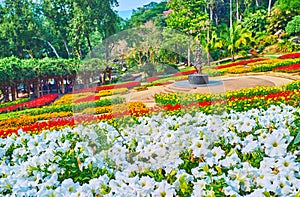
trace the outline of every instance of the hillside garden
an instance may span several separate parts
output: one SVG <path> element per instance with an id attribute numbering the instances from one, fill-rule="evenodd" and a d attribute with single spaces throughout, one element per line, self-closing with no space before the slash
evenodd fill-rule
<path id="1" fill-rule="evenodd" d="M 0 6 L 0 195 L 5 196 L 155 196 L 167 197 L 226 196 L 230 197 L 247 196 L 292 196 L 300 197 L 300 87 L 299 0 L 273 0 L 266 1 L 214 0 L 198 0 L 194 1 L 172 0 L 149 4 L 134 10 L 132 17 L 126 20 L 120 18 L 114 8 L 118 6 L 118 1 L 84 1 L 48 0 L 36 1 L 24 0 L 18 1 L 4 0 Z M 236 76 L 273 75 L 293 79 L 290 83 L 279 86 L 258 86 L 219 93 L 204 93 L 171 91 L 173 83 L 187 80 L 189 74 L 195 74 L 194 59 L 195 43 L 199 43 L 203 52 L 202 72 L 212 79 Z M 152 99 L 150 104 L 142 99 L 131 101 L 129 97 L 143 93 Z M 167 92 L 151 94 L 151 88 L 169 88 Z"/>

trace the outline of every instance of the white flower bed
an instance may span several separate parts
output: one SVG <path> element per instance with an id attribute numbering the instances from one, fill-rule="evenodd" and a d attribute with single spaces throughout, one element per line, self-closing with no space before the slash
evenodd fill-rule
<path id="1" fill-rule="evenodd" d="M 198 113 L 194 116 L 187 114 L 182 117 L 163 117 L 161 114 L 150 118 L 146 117 L 139 118 L 140 124 L 117 129 L 105 123 L 87 126 L 79 126 L 73 129 L 66 129 L 50 132 L 45 130 L 42 134 L 32 136 L 20 131 L 20 136 L 12 136 L 6 139 L 0 139 L 0 193 L 5 196 L 94 196 L 98 194 L 102 196 L 175 196 L 179 194 L 183 196 L 217 196 L 221 194 L 229 196 L 264 196 L 269 194 L 279 196 L 294 196 L 300 193 L 300 163 L 296 161 L 298 151 L 286 151 L 293 138 L 290 134 L 290 130 L 295 128 L 293 115 L 296 109 L 288 106 L 271 106 L 267 111 L 254 109 L 246 112 L 217 115 L 206 115 L 202 113 Z"/>

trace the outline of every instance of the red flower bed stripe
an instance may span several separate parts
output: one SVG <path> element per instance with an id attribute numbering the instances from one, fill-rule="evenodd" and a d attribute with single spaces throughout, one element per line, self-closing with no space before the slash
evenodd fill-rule
<path id="1" fill-rule="evenodd" d="M 132 81 L 134 82 L 130 82 L 122 84 L 110 85 L 104 86 L 100 86 L 93 88 L 87 88 L 75 91 L 72 93 L 76 93 L 93 92 L 97 92 L 101 90 L 109 90 L 119 88 L 132 88 L 138 86 L 142 85 L 141 84 L 141 83 L 137 81 Z"/>
<path id="2" fill-rule="evenodd" d="M 84 98 L 79 99 L 74 102 L 75 103 L 89 102 L 94 101 L 100 100 L 100 96 L 88 95 L 90 96 L 88 96 Z"/>
<path id="3" fill-rule="evenodd" d="M 10 106 L 6 107 L 0 108 L 0 113 L 14 111 L 21 109 L 35 108 L 44 106 L 51 103 L 52 102 L 58 97 L 58 94 L 49 94 L 42 96 L 36 99 L 26 102 Z"/>
<path id="4" fill-rule="evenodd" d="M 227 102 L 231 102 L 236 100 L 237 98 L 239 101 L 246 100 L 253 100 L 254 98 L 261 99 L 266 99 L 264 100 L 272 99 L 276 100 L 278 98 L 285 98 L 285 101 L 291 100 L 291 95 L 300 93 L 300 90 L 296 91 L 288 91 L 290 90 L 287 91 L 274 93 L 270 93 L 266 95 L 262 95 L 247 97 L 246 96 L 240 97 L 232 97 L 228 99 L 227 98 Z M 226 101 L 224 100 L 217 100 L 213 101 L 209 101 L 197 102 L 192 102 L 186 105 L 177 104 L 173 105 L 169 104 L 164 106 L 163 105 L 161 109 L 171 111 L 175 111 L 181 109 L 187 109 L 191 107 L 205 107 L 210 106 L 210 105 L 219 103 L 220 104 L 226 104 Z"/>
<path id="5" fill-rule="evenodd" d="M 196 72 L 196 70 L 188 70 L 190 71 L 179 72 L 172 75 L 173 77 L 176 76 L 180 76 L 184 75 L 195 74 Z"/>
<path id="6" fill-rule="evenodd" d="M 292 65 L 286 66 L 282 66 L 272 69 L 275 71 L 284 71 L 288 72 L 300 70 L 300 64 L 294 64 Z"/>
<path id="7" fill-rule="evenodd" d="M 300 58 L 300 52 L 296 53 L 286 54 L 278 57 L 278 59 L 289 59 Z"/>
<path id="8" fill-rule="evenodd" d="M 161 78 L 158 77 L 149 77 L 149 79 L 148 77 L 146 81 L 150 83 L 159 79 Z"/>
<path id="9" fill-rule="evenodd" d="M 21 126 L 17 128 L 12 129 L 0 130 L 0 137 L 6 137 L 14 133 L 14 134 L 18 134 L 18 130 L 22 129 L 25 132 L 29 132 L 36 133 L 40 132 L 44 130 L 52 130 L 57 129 L 57 130 L 61 129 L 65 127 L 73 127 L 77 125 L 78 124 L 91 123 L 95 123 L 103 120 L 107 120 L 122 116 L 129 115 L 137 117 L 149 114 L 150 110 L 146 109 L 147 110 L 128 110 L 124 112 L 119 113 L 107 114 L 103 114 L 95 116 L 93 115 L 88 115 L 88 114 L 70 117 L 57 118 L 42 122 L 36 122 L 33 124 L 25 126 Z"/>
<path id="10" fill-rule="evenodd" d="M 158 83 L 154 85 L 156 86 L 160 86 L 172 84 L 174 82 L 161 82 L 163 83 Z"/>
<path id="11" fill-rule="evenodd" d="M 256 59 L 244 60 L 237 62 L 227 64 L 218 66 L 217 65 L 216 69 L 220 69 L 227 68 L 240 65 L 248 65 L 246 64 L 262 61 L 267 60 L 267 58 L 258 58 Z"/>

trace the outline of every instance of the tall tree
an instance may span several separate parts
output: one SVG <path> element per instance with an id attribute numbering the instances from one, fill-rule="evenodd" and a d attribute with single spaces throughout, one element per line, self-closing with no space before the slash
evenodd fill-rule
<path id="1" fill-rule="evenodd" d="M 72 1 L 68 0 L 41 0 L 41 4 L 44 15 L 46 16 L 48 20 L 51 25 L 60 36 L 63 42 L 67 56 L 67 57 L 71 57 L 71 52 L 69 44 L 69 39 L 68 39 L 70 32 L 70 23 L 74 15 L 72 7 L 73 6 Z"/>
<path id="2" fill-rule="evenodd" d="M 206 29 L 207 25 L 206 22 L 209 18 L 209 16 L 207 12 L 207 7 L 206 0 L 170 0 L 167 5 L 171 11 L 166 20 L 167 26 L 175 29 L 185 33 L 190 36 L 195 37 L 201 37 L 200 34 L 202 34 L 206 35 Z M 190 59 L 190 55 L 188 55 L 188 64 L 189 66 Z M 188 54 L 190 54 L 190 47 L 188 47 Z"/>
<path id="3" fill-rule="evenodd" d="M 6 38 L 9 44 L 12 51 L 12 54 L 22 58 L 33 57 L 37 54 L 34 54 L 34 48 L 41 44 L 39 40 L 35 40 L 31 39 L 39 32 L 39 25 L 37 19 L 38 17 L 36 16 L 34 3 L 30 0 L 6 0 L 3 2 L 3 6 L 1 10 L 3 14 L 1 21 L 0 27 L 0 34 Z"/>

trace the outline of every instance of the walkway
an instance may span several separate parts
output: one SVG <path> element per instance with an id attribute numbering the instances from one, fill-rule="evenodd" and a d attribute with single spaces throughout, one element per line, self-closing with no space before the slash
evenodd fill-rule
<path id="1" fill-rule="evenodd" d="M 287 78 L 286 76 L 260 75 L 250 75 L 248 76 L 221 77 L 210 77 L 209 80 L 220 80 L 221 84 L 220 85 L 204 87 L 187 87 L 177 86 L 173 84 L 164 86 L 159 86 L 149 87 L 148 90 L 143 91 L 139 92 L 132 90 L 128 94 L 124 95 L 127 101 L 140 101 L 144 103 L 149 107 L 154 107 L 155 105 L 154 95 L 159 93 L 182 92 L 187 92 L 210 93 L 221 93 L 227 91 L 235 90 L 252 87 L 261 86 L 280 86 L 291 82 L 295 80 L 295 78 Z"/>

